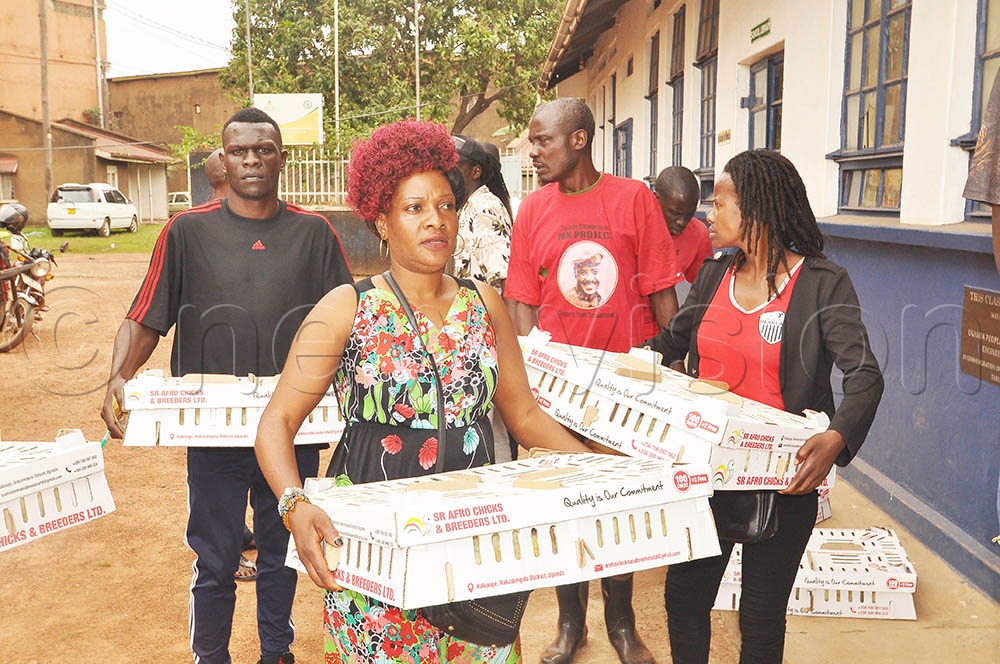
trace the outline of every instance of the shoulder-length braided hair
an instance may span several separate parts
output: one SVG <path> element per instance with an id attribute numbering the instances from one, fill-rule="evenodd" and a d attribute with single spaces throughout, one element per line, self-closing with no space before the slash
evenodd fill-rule
<path id="1" fill-rule="evenodd" d="M 824 241 L 808 200 L 804 183 L 791 161 L 776 152 L 761 149 L 742 152 L 730 159 L 723 170 L 732 180 L 739 200 L 742 222 L 742 237 L 748 247 L 756 247 L 763 236 L 767 245 L 767 279 L 769 296 L 777 292 L 775 280 L 779 267 L 788 270 L 785 249 L 807 257 L 824 257 L 823 251 Z M 746 255 L 739 249 L 734 260 L 734 267 L 738 268 L 746 262 Z"/>

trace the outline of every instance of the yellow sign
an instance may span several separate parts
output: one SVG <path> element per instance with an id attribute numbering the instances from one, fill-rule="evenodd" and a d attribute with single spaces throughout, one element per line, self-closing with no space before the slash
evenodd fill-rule
<path id="1" fill-rule="evenodd" d="M 254 94 L 254 106 L 270 115 L 279 125 L 284 145 L 308 145 L 323 143 L 323 98 L 321 94 Z"/>

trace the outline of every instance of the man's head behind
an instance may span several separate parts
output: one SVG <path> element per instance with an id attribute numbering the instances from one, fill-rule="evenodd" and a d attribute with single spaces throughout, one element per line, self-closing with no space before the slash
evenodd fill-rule
<path id="1" fill-rule="evenodd" d="M 583 101 L 577 98 L 562 98 L 537 106 L 529 125 L 530 156 L 542 183 L 561 182 L 576 172 L 581 163 L 589 166 L 591 157 L 590 152 L 595 130 L 595 121 L 592 113 Z"/>
<path id="2" fill-rule="evenodd" d="M 689 169 L 679 166 L 671 166 L 661 171 L 655 182 L 654 189 L 660 204 L 662 214 L 671 234 L 677 236 L 684 230 L 694 214 L 697 208 L 700 196 L 700 190 L 696 177 Z"/>
<path id="3" fill-rule="evenodd" d="M 485 185 L 501 202 L 510 214 L 510 195 L 503 178 L 499 158 L 492 153 L 500 154 L 498 149 L 491 144 L 481 142 L 463 135 L 452 135 L 459 157 L 458 168 L 464 177 L 466 194 L 470 194 L 480 187 Z"/>
<path id="4" fill-rule="evenodd" d="M 213 198 L 221 198 L 226 196 L 228 188 L 224 158 L 224 154 L 222 148 L 218 148 L 207 157 L 204 166 L 204 172 L 209 184 L 213 191 Z"/>

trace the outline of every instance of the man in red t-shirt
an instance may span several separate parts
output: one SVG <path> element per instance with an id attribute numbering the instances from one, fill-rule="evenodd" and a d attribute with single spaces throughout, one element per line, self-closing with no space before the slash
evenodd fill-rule
<path id="1" fill-rule="evenodd" d="M 659 203 L 663 218 L 672 237 L 677 254 L 677 269 L 683 274 L 686 281 L 693 283 L 704 260 L 714 254 L 706 225 L 693 217 L 700 198 L 700 191 L 696 177 L 689 169 L 679 166 L 671 166 L 661 171 L 655 181 L 654 190 Z"/>
<path id="2" fill-rule="evenodd" d="M 530 194 L 521 204 L 513 227 L 508 278 L 504 292 L 519 334 L 527 334 L 534 325 L 550 333 L 554 341 L 621 353 L 644 342 L 647 333 L 666 325 L 679 308 L 673 286 L 683 279 L 675 265 L 676 252 L 654 196 L 643 183 L 597 171 L 590 152 L 596 123 L 589 108 L 577 98 L 562 98 L 537 107 L 529 125 L 530 157 L 544 187 Z M 602 579 L 606 624 L 611 642 L 625 664 L 653 663 L 653 657 L 635 630 L 635 616 L 631 605 L 632 574 Z M 560 611 L 558 637 L 542 655 L 542 664 L 567 664 L 586 640 L 587 582 L 557 588 Z"/>

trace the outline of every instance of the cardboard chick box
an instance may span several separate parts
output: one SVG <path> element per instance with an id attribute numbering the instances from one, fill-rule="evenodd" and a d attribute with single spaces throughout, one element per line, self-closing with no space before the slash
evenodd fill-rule
<path id="1" fill-rule="evenodd" d="M 530 385 L 537 403 L 557 421 L 608 448 L 632 456 L 680 462 L 710 463 L 715 489 L 733 490 L 787 487 L 795 473 L 795 453 L 808 438 L 827 429 L 830 420 L 822 413 L 793 414 L 732 394 L 713 382 L 696 380 L 678 372 L 659 366 L 658 355 L 646 349 L 633 349 L 626 355 L 550 342 L 546 333 L 536 330 L 520 339 Z M 836 476 L 833 470 L 822 486 L 831 487 Z"/>
<path id="2" fill-rule="evenodd" d="M 57 437 L 54 443 L 26 442 L 0 442 L 0 513 L 2 520 L 0 527 L 0 552 L 31 541 L 48 534 L 90 521 L 113 512 L 115 508 L 104 473 L 104 463 L 100 443 L 87 442 L 80 430 L 73 430 Z"/>
<path id="3" fill-rule="evenodd" d="M 819 495 L 818 500 L 816 524 L 818 524 L 832 517 L 832 506 L 830 500 L 830 490 L 827 488 L 821 488 L 818 492 Z"/>
<path id="4" fill-rule="evenodd" d="M 129 381 L 124 386 L 124 408 L 129 414 L 124 440 L 125 446 L 252 447 L 255 441 L 258 424 L 280 377 L 242 377 L 206 374 L 190 374 L 181 378 L 164 377 L 160 371 L 149 370 Z M 295 444 L 327 444 L 339 441 L 345 427 L 332 386 L 304 422 L 295 438 Z"/>
<path id="5" fill-rule="evenodd" d="M 328 563 L 341 584 L 405 609 L 564 584 L 665 565 L 720 554 L 708 499 L 712 492 L 706 464 L 672 465 L 650 460 L 594 454 L 560 454 L 423 477 L 337 488 L 332 479 L 308 479 L 305 489 L 312 502 L 327 511 L 346 543 L 340 548 L 327 547 Z M 296 554 L 291 550 L 288 563 L 296 567 Z"/>
<path id="6" fill-rule="evenodd" d="M 903 549 L 895 532 L 890 529 L 874 527 L 866 529 L 814 529 L 800 564 L 788 605 L 788 613 L 793 615 L 916 620 L 913 596 L 916 586 L 916 572 Z M 714 608 L 722 610 L 738 610 L 741 591 L 742 547 L 736 544 L 724 574 Z"/>

